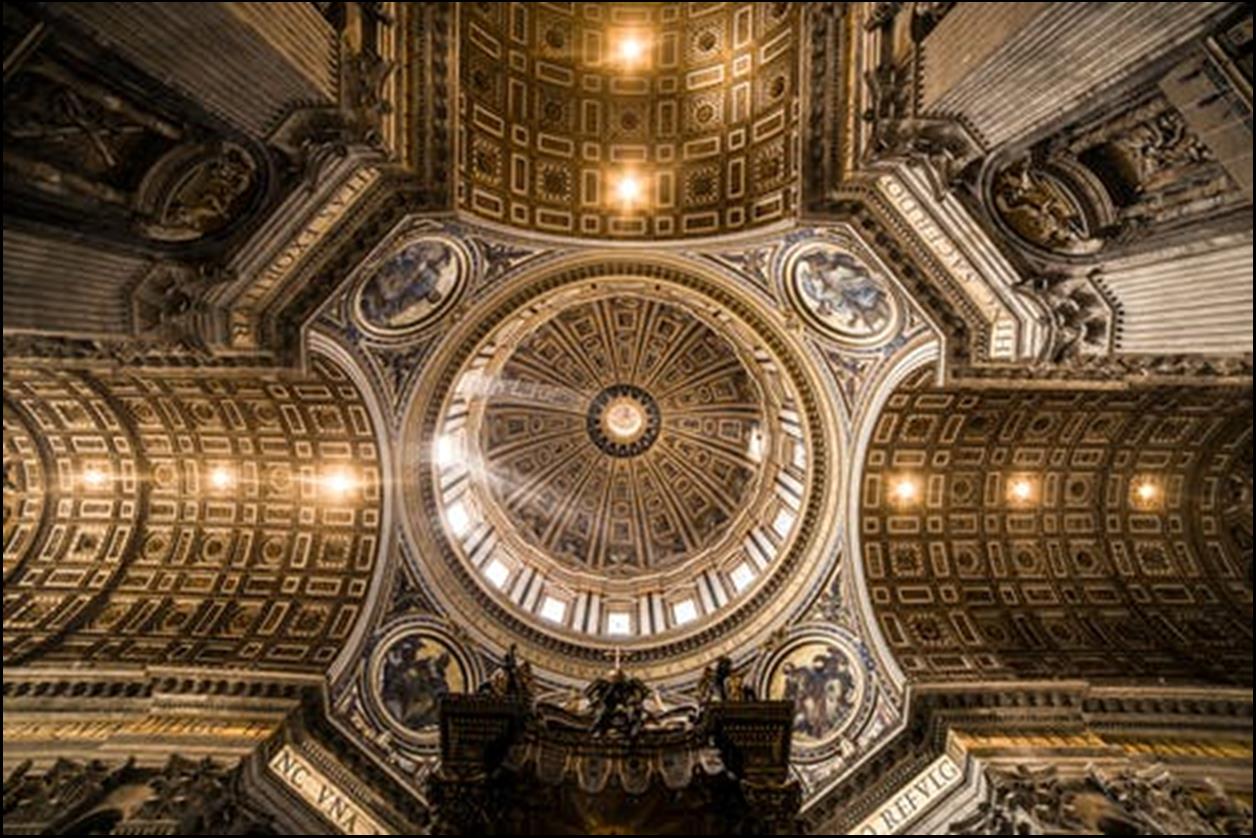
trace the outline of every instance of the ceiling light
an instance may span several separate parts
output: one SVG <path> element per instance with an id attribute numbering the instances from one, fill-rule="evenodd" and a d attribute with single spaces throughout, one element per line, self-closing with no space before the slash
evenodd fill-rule
<path id="1" fill-rule="evenodd" d="M 1020 479 L 1012 482 L 1010 486 L 1010 494 L 1013 499 L 1019 501 L 1027 501 L 1033 496 L 1033 487 L 1029 480 Z"/>
<path id="2" fill-rule="evenodd" d="M 350 492 L 355 486 L 355 481 L 351 473 L 342 469 L 327 471 L 322 480 L 322 486 L 327 493 L 334 496 L 341 496 Z"/>
<path id="3" fill-rule="evenodd" d="M 616 185 L 616 194 L 620 201 L 626 204 L 630 204 L 636 201 L 641 195 L 641 185 L 637 178 L 629 173 L 621 176 Z"/>
<path id="4" fill-rule="evenodd" d="M 1145 502 L 1149 502 L 1155 499 L 1158 494 L 1158 489 L 1155 484 L 1149 481 L 1145 481 L 1138 486 L 1136 490 L 1137 495 L 1140 500 Z"/>
<path id="5" fill-rule="evenodd" d="M 646 42 L 641 36 L 633 34 L 626 34 L 619 40 L 617 52 L 621 61 L 627 64 L 634 64 L 644 57 L 646 50 Z"/>
<path id="6" fill-rule="evenodd" d="M 219 466 L 212 469 L 209 475 L 209 481 L 212 487 L 219 490 L 224 490 L 230 488 L 234 483 L 234 479 L 231 472 L 228 468 Z"/>
<path id="7" fill-rule="evenodd" d="M 106 477 L 103 471 L 94 467 L 88 467 L 82 472 L 81 479 L 84 485 L 90 488 L 99 488 L 105 483 Z"/>
<path id="8" fill-rule="evenodd" d="M 919 486 L 916 480 L 911 478 L 900 478 L 894 485 L 892 490 L 894 498 L 901 503 L 905 503 L 910 502 L 916 499 L 919 493 Z"/>

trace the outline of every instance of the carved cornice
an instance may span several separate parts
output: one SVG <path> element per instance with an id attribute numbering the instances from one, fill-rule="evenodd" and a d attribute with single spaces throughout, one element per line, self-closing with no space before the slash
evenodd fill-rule
<path id="1" fill-rule="evenodd" d="M 991 242 L 960 242 L 929 217 L 913 218 L 910 212 L 922 213 L 921 196 L 908 189 L 900 178 L 888 176 L 899 197 L 894 201 L 868 184 L 853 182 L 832 193 L 825 209 L 826 220 L 842 218 L 855 225 L 892 268 L 899 280 L 945 334 L 943 366 L 945 381 L 975 386 L 1059 386 L 1060 382 L 1110 388 L 1171 384 L 1252 386 L 1252 356 L 1215 356 L 1199 354 L 1115 354 L 1110 351 L 1110 337 L 1105 330 L 1102 350 L 1079 350 L 1090 317 L 1098 317 L 1111 330 L 1112 314 L 1118 303 L 1099 277 L 1027 282 L 1012 272 L 1005 288 L 976 269 L 964 255 L 965 248 L 990 248 Z M 1081 307 L 1074 298 L 1088 298 L 1092 301 Z M 1050 294 L 1034 290 L 1050 285 Z"/>
<path id="2" fill-rule="evenodd" d="M 56 759 L 123 759 L 134 754 L 137 766 L 156 767 L 174 754 L 235 760 L 248 755 L 275 730 L 299 703 L 303 692 L 318 680 L 310 677 L 216 669 L 153 668 L 132 670 L 106 669 L 89 672 L 79 669 L 6 667 L 3 681 L 4 755 L 6 770 L 19 760 L 28 759 L 41 771 Z"/>
<path id="3" fill-rule="evenodd" d="M 288 364 L 300 355 L 297 336 L 310 312 L 326 298 L 335 283 L 322 280 L 319 269 L 349 246 L 353 262 L 391 223 L 370 224 L 380 203 L 391 205 L 399 218 L 401 206 L 410 211 L 448 210 L 451 205 L 450 99 L 451 3 L 414 5 L 387 4 L 387 14 L 360 13 L 365 23 L 379 30 L 374 39 L 381 49 L 356 52 L 342 45 L 342 101 L 339 105 L 293 111 L 267 139 L 291 159 L 297 175 L 288 193 L 229 260 L 230 277 L 207 288 L 182 280 L 176 294 L 162 296 L 153 336 L 125 351 L 134 355 L 162 348 L 198 350 L 200 355 L 232 358 L 272 353 Z M 194 284 L 197 294 L 185 304 L 180 304 Z"/>
<path id="4" fill-rule="evenodd" d="M 1081 770 L 1054 762 L 986 764 L 979 779 L 986 798 L 976 806 L 976 812 L 947 824 L 951 834 L 1091 834 L 1119 830 L 1124 834 L 1251 834 L 1252 810 L 1242 797 L 1232 795 L 1213 776 L 1195 782 L 1157 761 L 1129 760 L 1087 762 Z M 1250 773 L 1245 784 L 1241 778 L 1237 786 L 1250 786 Z"/>
<path id="5" fill-rule="evenodd" d="M 350 214 L 367 196 L 380 178 L 380 169 L 349 155 L 325 174 L 323 183 L 311 184 L 310 190 L 292 194 L 261 234 L 261 238 L 241 251 L 232 263 L 241 278 L 215 295 L 215 303 L 224 313 L 225 321 L 214 338 L 217 344 L 233 352 L 245 352 L 266 346 L 266 325 L 263 319 L 268 306 L 302 276 L 303 269 L 308 270 L 311 258 L 327 240 L 345 226 Z"/>
<path id="6" fill-rule="evenodd" d="M 247 769 L 251 787 L 275 804 L 287 808 L 298 798 L 272 764 L 277 754 L 285 748 L 292 749 L 324 775 L 329 784 L 328 790 L 354 801 L 365 808 L 379 821 L 390 826 L 400 834 L 415 834 L 429 823 L 429 815 L 426 803 L 414 788 L 384 766 L 346 734 L 334 717 L 325 687 L 311 687 L 302 691 L 299 706 L 280 730 L 255 751 Z M 301 801 L 298 807 L 305 815 L 295 815 L 305 829 L 318 829 L 319 821 L 314 819 L 307 802 Z"/>
<path id="7" fill-rule="evenodd" d="M 40 365 L 105 367 L 110 369 L 143 367 L 162 368 L 223 368 L 242 369 L 271 368 L 273 364 L 265 354 L 219 356 L 198 352 L 190 352 L 182 340 L 125 340 L 111 341 L 46 335 L 6 334 L 3 338 L 3 353 L 6 361 L 21 359 L 24 364 Z"/>
<path id="8" fill-rule="evenodd" d="M 1170 743 L 1176 738 L 1197 736 L 1251 739 L 1253 696 L 1250 689 L 1206 687 L 1100 687 L 1081 680 L 1053 682 L 994 682 L 974 684 L 908 687 L 908 719 L 903 731 L 873 753 L 828 794 L 809 804 L 803 815 L 811 831 L 839 835 L 871 813 L 941 753 L 949 751 L 952 731 L 1005 735 L 1050 734 L 1055 745 L 1068 744 L 1061 736 L 1088 734 L 1075 741 L 1085 748 L 1112 749 L 1118 747 L 1102 740 L 1105 735 L 1136 730 L 1145 741 Z"/>
<path id="9" fill-rule="evenodd" d="M 973 300 L 972 294 L 955 279 L 952 273 L 924 243 L 906 219 L 871 184 L 848 184 L 836 195 L 831 195 L 828 208 L 833 217 L 845 219 L 860 232 L 861 236 L 891 268 L 895 276 L 913 299 L 945 336 L 949 363 L 988 355 L 990 321 Z"/>
<path id="10" fill-rule="evenodd" d="M 283 358 L 292 358 L 302 351 L 301 340 L 304 328 L 332 292 L 387 232 L 408 213 L 420 211 L 425 204 L 425 196 L 406 183 L 404 178 L 389 179 L 372 192 L 368 200 L 355 207 L 354 218 L 362 220 L 356 225 L 342 224 L 312 251 L 306 268 L 294 276 L 285 286 L 284 291 L 268 309 L 263 328 L 266 342 L 277 347 Z"/>
<path id="11" fill-rule="evenodd" d="M 205 757 L 193 760 L 175 752 L 159 764 L 140 764 L 134 759 L 58 759 L 48 767 L 36 766 L 28 759 L 6 774 L 4 788 L 4 828 L 13 834 L 80 834 L 105 828 L 112 834 L 271 834 L 273 819 L 255 809 L 243 793 L 238 759 Z"/>

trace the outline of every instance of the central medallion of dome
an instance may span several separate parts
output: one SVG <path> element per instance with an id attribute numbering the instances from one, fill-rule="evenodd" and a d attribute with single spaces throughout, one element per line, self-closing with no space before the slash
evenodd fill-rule
<path id="1" fill-rule="evenodd" d="M 763 391 L 747 358 L 696 311 L 678 302 L 620 293 L 547 312 L 496 349 L 481 396 L 473 404 L 483 409 L 478 448 L 472 455 L 482 466 L 473 479 L 482 480 L 497 510 L 533 546 L 567 565 L 608 569 L 617 574 L 664 567 L 687 559 L 716 544 L 747 505 L 762 468 L 760 453 L 766 426 Z"/>
<path id="2" fill-rule="evenodd" d="M 658 436 L 660 421 L 657 403 L 645 390 L 630 384 L 616 384 L 603 390 L 594 400 L 589 410 L 587 426 L 590 438 L 602 451 L 612 456 L 623 457 L 635 456 L 647 450 Z"/>

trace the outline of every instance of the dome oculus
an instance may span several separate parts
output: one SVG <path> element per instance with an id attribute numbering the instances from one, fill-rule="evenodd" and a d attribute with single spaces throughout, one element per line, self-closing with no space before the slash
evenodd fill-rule
<path id="1" fill-rule="evenodd" d="M 587 420 L 587 430 L 591 440 L 603 452 L 614 457 L 631 457 L 645 452 L 659 436 L 660 414 L 657 403 L 648 392 L 633 384 L 613 384 L 601 391 L 594 399 L 590 407 Z"/>

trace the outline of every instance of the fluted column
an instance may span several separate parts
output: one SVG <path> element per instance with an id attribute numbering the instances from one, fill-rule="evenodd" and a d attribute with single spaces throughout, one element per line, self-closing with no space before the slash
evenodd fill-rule
<path id="1" fill-rule="evenodd" d="M 90 338 L 117 337 L 129 334 L 132 328 L 130 292 L 151 265 L 151 261 L 137 256 L 111 253 L 96 246 L 42 236 L 6 227 L 3 234 L 3 328 L 6 333 L 17 332 L 72 335 Z"/>

